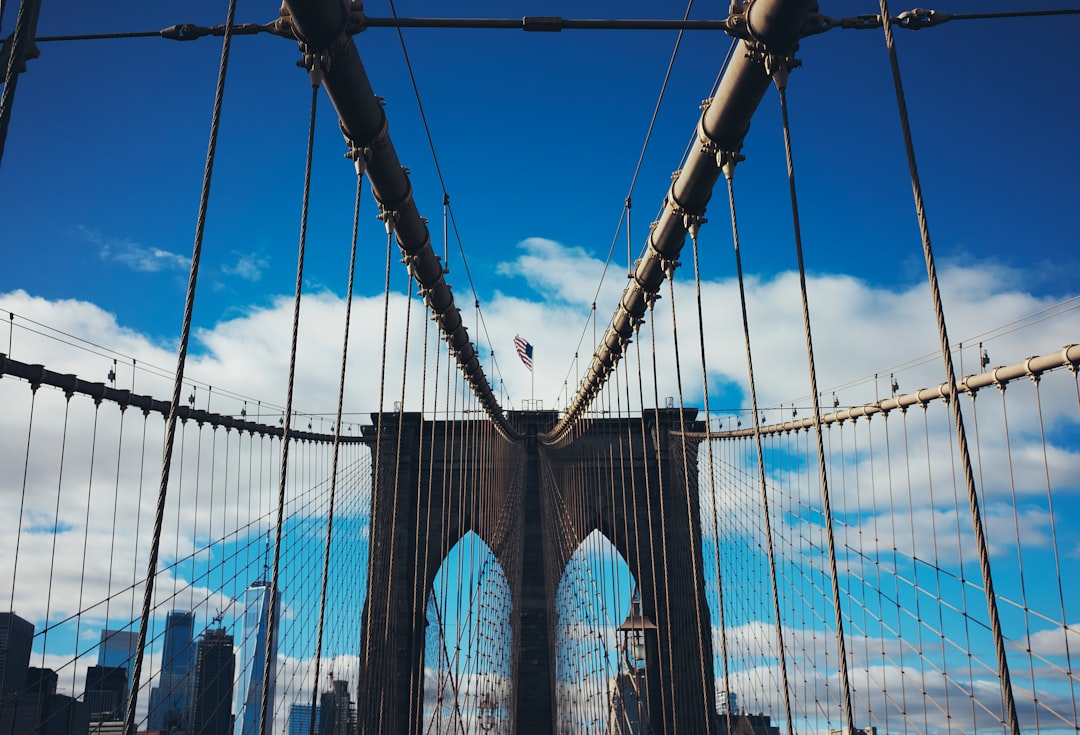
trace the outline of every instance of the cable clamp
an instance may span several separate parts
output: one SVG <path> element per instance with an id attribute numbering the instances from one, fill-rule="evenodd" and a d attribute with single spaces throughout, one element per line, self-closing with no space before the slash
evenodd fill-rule
<path id="1" fill-rule="evenodd" d="M 691 238 L 696 242 L 700 231 L 700 227 L 708 221 L 704 216 L 688 213 L 683 214 L 683 224 Z"/>
<path id="2" fill-rule="evenodd" d="M 330 68 L 331 64 L 331 56 L 328 50 L 318 54 L 310 52 L 305 44 L 301 42 L 300 46 L 302 54 L 302 58 L 297 62 L 297 66 L 304 68 L 308 71 L 311 81 L 312 87 L 317 87 L 322 84 L 325 74 Z"/>
<path id="3" fill-rule="evenodd" d="M 747 15 L 747 10 L 750 3 L 733 0 L 729 11 L 729 15 L 725 22 L 724 32 L 728 35 L 746 42 L 751 42 L 755 40 L 749 26 Z"/>
<path id="4" fill-rule="evenodd" d="M 396 210 L 384 208 L 380 203 L 380 212 L 377 216 L 377 219 L 383 221 L 387 234 L 392 234 L 396 229 L 396 225 L 398 218 L 398 214 Z"/>
<path id="5" fill-rule="evenodd" d="M 716 160 L 718 168 L 720 168 L 726 178 L 730 181 L 733 179 L 734 170 L 736 165 L 745 160 L 745 156 L 736 151 L 717 150 L 716 153 Z"/>
<path id="6" fill-rule="evenodd" d="M 801 66 L 802 62 L 791 54 L 770 53 L 765 54 L 763 61 L 766 74 L 772 78 L 778 89 L 786 89 L 789 74 L 792 70 Z"/>
<path id="7" fill-rule="evenodd" d="M 701 224 L 705 224 L 707 220 L 704 215 L 693 212 L 684 207 L 675 194 L 674 183 L 669 191 L 667 197 L 667 201 L 671 203 L 673 216 L 681 217 L 684 229 L 696 240 Z M 673 265 L 678 266 L 677 262 Z"/>
<path id="8" fill-rule="evenodd" d="M 371 157 L 371 149 L 368 147 L 357 146 L 348 135 L 345 131 L 339 119 L 339 125 L 347 145 L 348 149 L 344 154 L 345 157 L 353 161 L 357 176 L 362 176 L 366 170 Z"/>
<path id="9" fill-rule="evenodd" d="M 920 8 L 911 10 L 900 13 L 894 20 L 895 25 L 906 29 L 915 31 L 940 25 L 950 20 L 953 17 L 947 13 L 933 10 L 928 10 Z"/>
<path id="10" fill-rule="evenodd" d="M 669 278 L 673 275 L 674 269 L 682 264 L 676 260 L 668 258 L 657 250 L 650 237 L 647 241 L 647 249 L 651 256 L 659 263 L 660 267 Z M 648 303 L 649 290 L 642 288 L 646 296 L 646 300 Z"/>
<path id="11" fill-rule="evenodd" d="M 352 36 L 366 29 L 367 25 L 362 3 L 357 0 L 350 1 L 341 3 L 345 8 L 345 19 L 343 24 L 334 39 L 330 41 L 325 50 L 336 54 L 342 52 L 350 41 Z M 279 17 L 260 29 L 282 37 L 294 39 L 302 44 L 306 41 L 298 31 L 289 10 L 283 3 L 280 9 Z"/>

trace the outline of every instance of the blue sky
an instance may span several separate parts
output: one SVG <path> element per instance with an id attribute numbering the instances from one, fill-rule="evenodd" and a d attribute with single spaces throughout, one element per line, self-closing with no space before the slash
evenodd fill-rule
<path id="1" fill-rule="evenodd" d="M 517 332 L 535 344 L 537 398 L 555 406 L 579 349 L 583 359 L 593 349 L 589 313 L 612 241 L 615 256 L 596 302 L 600 331 L 609 319 L 626 272 L 626 231 L 617 228 L 675 38 L 668 32 L 405 31 L 406 42 L 488 334 L 474 333 L 471 290 L 453 240 L 448 278 L 488 366 L 493 345 L 512 407 L 530 392 L 530 376 L 513 355 L 511 339 Z M 46 43 L 20 81 L 0 174 L 0 307 L 161 366 L 171 367 L 181 316 L 221 43 L 209 38 L 187 43 L 156 39 Z M 985 339 L 995 365 L 1078 341 L 1080 322 L 1072 310 L 1016 333 L 1002 326 L 1076 296 L 1080 266 L 1074 205 L 1079 193 L 1080 143 L 1075 135 L 1080 96 L 1073 68 L 1079 17 L 958 22 L 916 33 L 896 31 L 935 248 L 945 279 L 945 302 L 953 340 Z M 882 33 L 839 29 L 803 42 L 789 91 L 799 193 L 822 389 L 839 391 L 844 403 L 872 402 L 894 368 L 904 390 L 940 381 L 939 360 L 900 366 L 937 348 Z M 259 35 L 234 39 L 196 309 L 191 377 L 240 395 L 216 398 L 215 410 L 238 413 L 244 398 L 282 404 L 310 87 L 292 42 Z M 804 357 L 793 270 L 795 262 L 776 94 L 769 91 L 750 131 L 736 182 L 763 406 L 808 402 L 805 373 L 789 368 Z M 302 319 L 300 410 L 324 415 L 334 404 L 340 329 L 355 181 L 331 106 L 320 98 Z M 730 43 L 718 33 L 685 35 L 633 193 L 631 248 L 637 258 Z M 391 133 L 439 252 L 442 248 L 442 195 L 395 31 L 373 28 L 356 39 L 374 88 L 386 101 Z M 725 200 L 714 198 L 700 242 L 710 342 L 710 385 L 715 407 L 740 408 L 747 402 L 740 326 L 731 309 L 734 272 Z M 368 193 L 363 203 L 353 383 L 346 410 L 356 415 L 377 409 L 372 367 L 381 329 L 385 236 Z M 178 23 L 223 23 L 223 2 L 64 4 L 44 3 L 39 35 L 152 30 Z M 475 3 L 400 2 L 396 10 L 406 16 L 678 17 L 683 8 L 658 3 Z M 111 361 L 68 357 L 16 330 L 13 355 L 102 380 Z M 239 3 L 238 22 L 266 22 L 276 16 L 278 3 Z M 405 271 L 394 268 L 391 308 L 398 325 L 405 314 Z M 874 2 L 822 3 L 830 17 L 878 12 Z M 1056 423 L 1060 445 L 1075 448 L 1075 417 Z M 697 4 L 692 17 L 722 17 L 727 3 Z M 139 375 L 140 390 L 165 396 L 169 383 Z M 979 11 L 1018 9 L 1022 2 L 980 2 Z M 3 34 L 13 29 L 16 4 L 3 8 Z M 972 12 L 969 2 L 936 4 L 939 11 Z M 364 7 L 371 17 L 391 14 L 384 1 Z M 1071 7 L 1065 0 L 1043 0 L 1038 8 Z M 965 372 L 972 372 L 976 356 L 968 343 Z M 688 248 L 679 282 L 690 277 Z"/>
<path id="2" fill-rule="evenodd" d="M 590 302 L 617 225 L 674 39 L 666 32 L 592 32 L 438 31 L 407 31 L 408 48 L 481 307 L 509 294 L 535 307 L 519 328 L 537 347 L 538 365 L 565 374 L 574 356 L 569 336 L 586 326 Z M 147 39 L 45 44 L 20 84 L 0 180 L 7 243 L 0 292 L 22 289 L 37 297 L 85 299 L 116 315 L 120 324 L 170 344 L 178 331 L 219 51 L 213 38 L 187 43 Z M 1071 296 L 1079 268 L 1070 203 L 1076 197 L 1075 82 L 1067 73 L 1075 18 L 960 22 L 898 37 L 936 250 L 943 263 L 1006 268 L 1014 284 L 1038 297 Z M 810 272 L 843 273 L 881 290 L 902 289 L 921 282 L 923 271 L 881 31 L 837 31 L 804 40 L 790 92 L 801 213 Z M 306 74 L 294 67 L 296 48 L 278 37 L 237 37 L 227 90 L 195 325 L 208 328 L 292 292 L 308 98 Z M 729 43 L 722 35 L 686 34 L 635 190 L 631 240 L 636 257 Z M 753 126 L 737 181 L 746 270 L 765 278 L 794 267 L 776 97 L 769 93 Z M 321 100 L 306 278 L 308 290 L 343 293 L 354 181 L 331 108 Z M 412 170 L 417 200 L 441 248 L 441 195 L 394 30 L 372 28 L 357 39 L 376 92 L 384 96 L 399 158 Z M 221 23 L 220 3 L 139 4 L 105 13 L 86 7 L 44 6 L 39 34 L 157 29 L 178 22 Z M 471 3 L 452 14 L 509 18 L 542 12 L 570 17 L 673 17 L 680 9 L 645 3 L 544 4 Z M 724 202 L 717 199 L 701 241 L 705 277 L 728 278 L 733 270 Z M 367 197 L 358 293 L 381 291 L 384 244 Z M 449 277 L 464 308 L 472 298 L 453 242 Z M 276 3 L 240 3 L 239 21 L 268 21 L 276 14 Z M 548 304 L 578 313 L 577 325 L 550 333 Z M 621 289 L 627 240 L 621 231 L 608 284 Z M 877 4 L 846 2 L 822 7 L 832 17 L 875 11 Z M 400 4 L 401 15 L 450 15 L 443 3 Z M 521 249 L 532 237 L 557 242 L 556 253 Z M 524 372 L 504 362 L 501 369 L 521 394 Z M 693 17 L 718 16 L 724 8 L 698 4 Z M 614 306 L 611 298 L 597 305 L 602 327 Z M 554 291 L 551 278 L 576 286 L 574 295 Z M 370 3 L 369 16 L 390 15 L 383 3 Z M 549 263 L 548 271 L 523 257 L 532 254 Z M 1011 9 L 998 1 L 979 9 Z"/>

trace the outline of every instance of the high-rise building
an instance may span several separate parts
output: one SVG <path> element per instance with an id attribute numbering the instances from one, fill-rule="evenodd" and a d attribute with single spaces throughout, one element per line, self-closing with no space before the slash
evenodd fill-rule
<path id="1" fill-rule="evenodd" d="M 5 735 L 22 735 L 29 732 L 35 735 L 81 735 L 88 732 L 87 710 L 84 703 L 67 696 L 56 694 L 58 677 L 54 670 L 28 667 L 24 690 L 8 699 L 0 708 L 0 734 Z"/>
<path id="2" fill-rule="evenodd" d="M 5 612 L 0 614 L 0 702 L 16 694 L 25 688 L 34 631 L 34 624 L 13 613 Z"/>
<path id="3" fill-rule="evenodd" d="M 169 731 L 181 727 L 183 718 L 191 703 L 191 690 L 195 659 L 195 650 L 193 640 L 193 613 L 186 611 L 172 611 L 167 615 L 160 675 L 157 684 L 151 690 L 148 712 L 148 728 L 152 731 Z"/>
<path id="4" fill-rule="evenodd" d="M 127 676 L 126 692 L 130 693 L 130 684 L 138 637 L 137 633 L 124 630 L 112 630 L 107 628 L 101 631 L 98 653 L 98 667 L 123 668 Z M 127 705 L 127 693 L 125 699 L 120 704 L 121 711 L 126 711 Z"/>
<path id="5" fill-rule="evenodd" d="M 231 708 L 235 667 L 235 657 L 233 651 L 233 637 L 227 634 L 223 628 L 207 630 L 199 639 L 196 655 L 195 678 L 190 723 L 188 731 L 191 735 L 229 735 L 232 731 L 233 722 Z"/>
<path id="6" fill-rule="evenodd" d="M 332 680 L 332 690 L 321 694 L 320 715 L 318 732 L 324 735 L 352 735 L 356 730 L 356 711 L 351 701 L 347 681 L 341 680 Z"/>
<path id="7" fill-rule="evenodd" d="M 312 735 L 311 725 L 314 719 L 314 735 L 319 735 L 319 720 L 321 707 L 316 706 L 313 717 L 311 704 L 294 703 L 290 705 L 287 724 L 287 735 Z"/>
<path id="8" fill-rule="evenodd" d="M 87 669 L 85 689 L 83 699 L 88 708 L 91 723 L 123 720 L 128 690 L 128 670 L 124 667 L 92 666 Z"/>
<path id="9" fill-rule="evenodd" d="M 271 589 L 269 583 L 260 580 L 253 583 L 246 589 L 244 595 L 243 636 L 240 647 L 240 664 L 241 668 L 236 696 L 236 707 L 237 711 L 235 735 L 271 735 L 276 673 L 277 637 L 280 595 L 271 601 Z M 274 633 L 273 640 L 269 640 L 269 685 L 266 710 L 267 717 L 260 730 L 259 723 L 262 711 L 262 695 L 265 665 L 267 658 L 268 636 L 272 620 Z"/>
<path id="10" fill-rule="evenodd" d="M 98 656 L 98 665 L 109 667 L 122 667 L 127 669 L 130 673 L 135 655 L 138 636 L 135 632 L 120 630 L 103 629 L 101 632 Z"/>

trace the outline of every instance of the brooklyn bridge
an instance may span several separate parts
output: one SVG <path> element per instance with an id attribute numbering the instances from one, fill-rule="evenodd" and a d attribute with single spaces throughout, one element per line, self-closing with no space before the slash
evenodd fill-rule
<path id="1" fill-rule="evenodd" d="M 955 12 L 877 6 L 849 17 L 810 0 L 749 0 L 675 18 L 406 17 L 339 0 L 286 0 L 258 23 L 236 17 L 268 10 L 220 2 L 221 21 L 142 31 L 52 33 L 49 1 L 22 0 L 2 9 L 4 78 L 0 115 L 0 198 L 9 234 L 25 215 L 18 191 L 41 188 L 63 209 L 59 177 L 35 184 L 53 153 L 34 148 L 50 54 L 58 49 L 123 48 L 118 74 L 142 63 L 136 43 L 215 51 L 216 80 L 201 112 L 209 125 L 187 225 L 190 257 L 113 241 L 79 224 L 79 234 L 116 262 L 148 257 L 182 272 L 180 290 L 132 296 L 132 312 L 166 310 L 180 330 L 165 341 L 141 338 L 86 301 L 35 294 L 14 275 L 0 280 L 0 427 L 0 734 L 358 735 L 372 733 L 1078 733 L 1079 592 L 1072 585 L 1080 547 L 1080 325 L 1075 292 L 1024 301 L 1004 290 L 977 296 L 955 330 L 949 306 L 975 287 L 935 257 L 933 184 L 924 190 L 919 163 L 945 154 L 914 134 L 909 106 L 927 78 L 905 75 L 904 42 L 989 25 L 1076 38 L 1076 9 Z M 482 45 L 488 37 L 679 38 L 697 34 L 719 49 L 685 151 L 647 136 L 669 156 L 655 217 L 632 228 L 632 196 L 618 194 L 619 225 L 588 312 L 568 326 L 554 307 L 534 324 L 517 301 L 498 310 L 482 303 L 442 173 L 415 177 L 398 150 L 426 151 L 423 140 L 402 143 L 376 78 L 385 61 L 365 39 L 396 32 L 405 59 L 433 33 Z M 807 213 L 796 125 L 812 110 L 793 90 L 813 71 L 816 49 L 853 35 L 872 42 L 891 104 L 893 181 L 907 219 L 868 217 L 920 272 L 912 293 L 879 309 L 889 319 L 870 330 L 858 282 L 826 277 L 819 245 L 846 212 Z M 214 188 L 222 168 L 278 151 L 239 149 L 227 82 L 253 43 L 304 79 L 305 154 L 294 209 L 299 218 L 294 294 L 219 328 L 198 306 L 221 298 L 225 274 L 257 282 L 268 263 L 242 257 L 228 268 L 211 265 L 229 248 L 214 230 L 263 233 L 254 215 L 241 215 L 260 175 Z M 331 180 L 346 207 L 333 287 L 311 276 L 329 250 L 313 208 Z M 562 207 L 593 210 L 601 198 L 583 161 L 560 161 Z M 169 182 L 172 141 L 158 141 L 159 182 L 103 170 L 100 187 L 125 178 L 115 207 Z M 513 183 L 489 173 L 517 154 L 462 135 L 489 196 Z M 555 244 L 533 241 L 529 264 L 551 291 L 594 274 L 560 270 Z M 1042 246 L 1047 274 L 1075 287 L 1075 235 L 1074 222 L 1061 243 Z M 70 269 L 20 234 L 2 248 L 44 271 Z M 55 146 L 94 147 L 78 130 L 95 111 L 59 106 L 71 134 Z M 992 151 L 1004 181 L 1034 126 Z M 328 120 L 345 157 L 318 170 Z M 443 78 L 468 116 L 468 96 L 501 94 Z M 764 157 L 751 146 L 763 114 L 775 129 Z M 1044 191 L 1048 210 L 1067 210 L 1078 191 Z M 984 211 L 971 226 L 1008 228 L 1008 211 Z M 788 323 L 765 320 L 781 292 L 791 305 Z M 1058 94 L 1075 106 L 1077 84 L 1059 67 Z M 784 274 L 770 281 L 754 270 L 782 258 Z M 777 231 L 752 223 L 761 199 Z M 764 186 L 756 176 L 766 162 L 782 174 Z M 930 351 L 903 342 L 913 323 Z M 1064 136 L 1063 162 L 1076 157 L 1074 134 Z M 552 339 L 527 331 L 541 321 Z M 603 162 L 607 139 L 591 142 Z"/>

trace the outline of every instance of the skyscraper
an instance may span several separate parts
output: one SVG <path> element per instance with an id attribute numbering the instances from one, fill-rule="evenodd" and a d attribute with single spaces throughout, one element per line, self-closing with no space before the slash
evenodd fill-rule
<path id="1" fill-rule="evenodd" d="M 83 699 L 89 710 L 91 723 L 117 721 L 122 719 L 127 699 L 128 689 L 128 670 L 123 666 L 90 666 L 87 671 L 84 695 Z"/>
<path id="2" fill-rule="evenodd" d="M 162 658 L 161 673 L 157 684 L 151 690 L 148 714 L 148 729 L 167 731 L 181 726 L 184 715 L 191 705 L 190 696 L 195 660 L 195 651 L 193 641 L 193 613 L 186 611 L 172 611 L 167 615 Z"/>
<path id="3" fill-rule="evenodd" d="M 126 679 L 124 700 L 120 704 L 121 711 L 126 711 L 127 705 L 127 697 L 130 692 L 130 682 L 138 636 L 136 632 L 121 630 L 112 630 L 107 628 L 101 631 L 98 653 L 98 667 L 121 668 L 125 671 Z"/>
<path id="4" fill-rule="evenodd" d="M 351 735 L 356 729 L 356 711 L 351 701 L 347 681 L 343 680 L 332 680 L 332 691 L 323 692 L 320 699 L 320 715 L 318 732 L 324 735 Z"/>
<path id="5" fill-rule="evenodd" d="M 197 649 L 196 659 L 194 692 L 189 731 L 193 735 L 230 735 L 233 723 L 231 708 L 235 662 L 233 650 L 233 637 L 220 628 L 207 630 L 200 638 Z"/>
<path id="6" fill-rule="evenodd" d="M 124 667 L 130 674 L 137 644 L 137 633 L 129 631 L 105 629 L 101 631 L 98 658 L 98 665 L 108 667 Z"/>
<path id="7" fill-rule="evenodd" d="M 313 718 L 315 725 L 314 734 L 318 735 L 319 731 L 319 718 L 321 709 L 317 706 L 313 717 L 311 704 L 306 704 L 294 703 L 290 705 L 287 724 L 287 735 L 311 735 L 311 728 Z"/>
<path id="8" fill-rule="evenodd" d="M 34 634 L 34 624 L 12 613 L 0 613 L 0 701 L 5 700 L 23 690 L 26 685 L 26 680 Z"/>
<path id="9" fill-rule="evenodd" d="M 274 687 L 276 675 L 277 636 L 280 595 L 276 595 L 271 604 L 270 585 L 262 580 L 253 583 L 246 589 L 244 597 L 243 636 L 241 644 L 239 685 L 236 694 L 237 715 L 234 735 L 272 735 L 272 714 L 274 710 Z M 269 643 L 269 686 L 267 704 L 267 720 L 260 731 L 259 724 L 261 710 L 264 670 L 267 654 L 268 636 L 271 620 L 273 620 L 274 637 Z"/>

